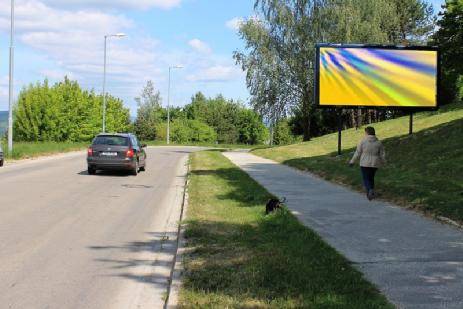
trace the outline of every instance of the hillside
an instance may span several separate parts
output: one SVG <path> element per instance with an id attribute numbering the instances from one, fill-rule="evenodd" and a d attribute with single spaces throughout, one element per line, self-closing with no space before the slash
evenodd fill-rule
<path id="1" fill-rule="evenodd" d="M 382 198 L 392 201 L 404 206 L 417 209 L 427 214 L 435 216 L 444 216 L 463 223 L 463 153 L 463 104 L 455 104 L 443 108 L 438 112 L 419 113 L 415 117 L 415 134 L 408 137 L 408 117 L 400 118 L 373 125 L 376 129 L 379 138 L 383 140 L 387 151 L 388 163 L 387 167 L 380 171 L 378 177 L 378 190 Z M 293 145 L 255 150 L 254 154 L 258 155 L 304 170 L 310 171 L 329 180 L 349 186 L 358 190 L 362 190 L 360 174 L 357 168 L 349 168 L 347 163 L 354 151 L 357 143 L 363 136 L 363 130 L 350 129 L 343 132 L 343 153 L 342 157 L 337 157 L 337 134 L 331 134 L 314 139 L 309 142 Z"/>
<path id="2" fill-rule="evenodd" d="M 6 111 L 0 111 L 0 136 L 3 136 L 3 133 L 6 132 L 7 127 L 8 123 L 8 112 Z"/>

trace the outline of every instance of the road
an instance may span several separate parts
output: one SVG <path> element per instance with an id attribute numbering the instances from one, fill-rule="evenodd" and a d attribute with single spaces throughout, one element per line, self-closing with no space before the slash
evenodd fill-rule
<path id="1" fill-rule="evenodd" d="M 137 177 L 119 173 L 103 173 L 92 177 L 86 173 L 85 153 L 75 153 L 29 162 L 14 164 L 0 170 L 0 308 L 99 308 L 158 308 L 163 306 L 176 240 L 176 230 L 182 202 L 188 154 L 197 148 L 151 148 L 147 150 L 148 160 L 147 172 L 140 173 Z"/>

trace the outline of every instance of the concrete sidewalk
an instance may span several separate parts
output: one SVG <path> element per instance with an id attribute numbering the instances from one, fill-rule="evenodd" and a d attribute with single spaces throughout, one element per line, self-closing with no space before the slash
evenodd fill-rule
<path id="1" fill-rule="evenodd" d="M 229 152 L 224 155 L 242 169 L 274 195 L 287 197 L 287 206 L 299 219 L 304 224 L 317 232 L 326 241 L 354 263 L 357 268 L 387 296 L 390 301 L 400 308 L 463 308 L 463 231 L 434 221 L 414 213 L 381 201 L 369 202 L 364 195 L 325 181 L 308 173 L 298 171 L 294 169 L 247 153 Z"/>

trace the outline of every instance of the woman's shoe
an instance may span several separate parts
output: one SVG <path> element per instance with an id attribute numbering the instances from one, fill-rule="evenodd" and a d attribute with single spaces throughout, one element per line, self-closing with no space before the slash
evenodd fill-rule
<path id="1" fill-rule="evenodd" d="M 375 197 L 375 193 L 373 189 L 371 190 L 369 190 L 367 194 L 368 201 L 369 199 L 370 201 L 374 199 Z"/>

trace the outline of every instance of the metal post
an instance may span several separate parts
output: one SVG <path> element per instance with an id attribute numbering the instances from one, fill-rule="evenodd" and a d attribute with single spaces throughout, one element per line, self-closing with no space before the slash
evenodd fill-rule
<path id="1" fill-rule="evenodd" d="M 171 81 L 171 67 L 169 67 L 168 87 L 168 93 L 167 112 L 167 143 L 169 146 L 170 142 L 170 99 Z"/>
<path id="2" fill-rule="evenodd" d="M 338 146 L 338 155 L 341 155 L 342 153 L 342 112 L 340 111 L 338 111 Z"/>
<path id="3" fill-rule="evenodd" d="M 8 126 L 8 152 L 11 154 L 13 150 L 13 107 L 14 85 L 14 17 L 15 19 L 14 12 L 14 7 L 15 5 L 14 0 L 11 0 L 11 21 L 10 44 L 10 57 L 9 62 L 10 60 L 9 69 L 9 103 Z"/>
<path id="4" fill-rule="evenodd" d="M 103 86 L 103 99 L 102 116 L 103 118 L 102 123 L 103 121 L 102 128 L 102 133 L 106 133 L 106 80 L 107 60 L 107 40 L 108 36 L 106 35 L 105 34 L 104 41 L 104 67 Z"/>
<path id="5" fill-rule="evenodd" d="M 410 113 L 409 126 L 409 135 L 412 135 L 413 133 L 413 112 Z"/>
<path id="6" fill-rule="evenodd" d="M 106 83 L 107 63 L 107 42 L 108 38 L 113 37 L 121 38 L 126 36 L 126 34 L 124 33 L 119 33 L 115 34 L 109 34 L 104 36 L 104 66 L 103 87 L 103 112 L 102 110 L 103 118 L 103 123 L 102 125 L 103 133 L 106 133 L 106 105 L 107 101 L 106 88 Z"/>

